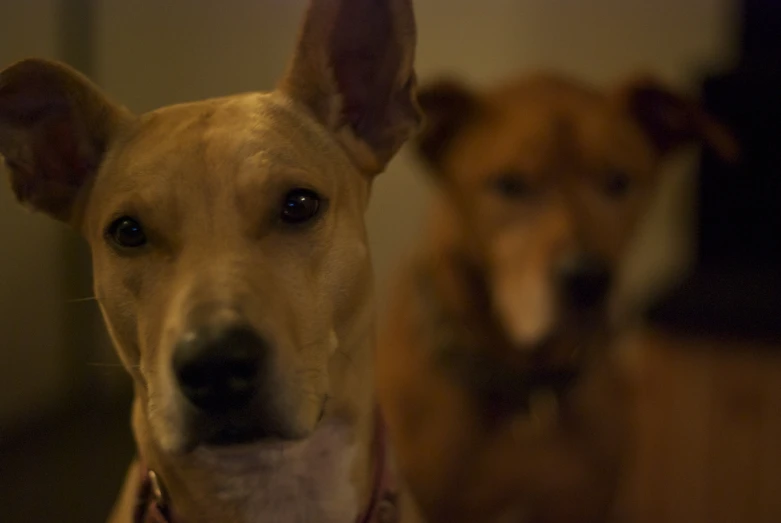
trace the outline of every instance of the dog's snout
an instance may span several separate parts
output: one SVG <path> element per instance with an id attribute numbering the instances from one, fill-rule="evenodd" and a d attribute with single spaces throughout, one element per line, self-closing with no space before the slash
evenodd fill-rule
<path id="1" fill-rule="evenodd" d="M 210 326 L 190 332 L 176 346 L 173 359 L 173 368 L 180 388 L 186 398 L 196 407 L 209 413 L 218 413 L 242 408 L 249 404 L 255 394 L 258 383 L 258 376 L 269 351 L 267 345 L 253 328 L 243 325 L 226 325 L 222 326 Z"/>
<path id="2" fill-rule="evenodd" d="M 607 264 L 597 258 L 582 256 L 568 261 L 559 267 L 559 276 L 565 296 L 570 305 L 578 309 L 590 309 L 603 304 L 608 294 L 611 282 L 611 272 Z"/>

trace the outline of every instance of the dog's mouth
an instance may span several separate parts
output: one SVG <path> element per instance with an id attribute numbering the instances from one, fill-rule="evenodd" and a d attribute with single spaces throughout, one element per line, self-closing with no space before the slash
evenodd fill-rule
<path id="1" fill-rule="evenodd" d="M 561 392 L 569 390 L 575 384 L 581 373 L 581 366 L 573 363 L 567 365 L 540 367 L 534 367 L 529 370 L 525 377 L 526 381 L 525 386 L 530 390 L 539 390 L 543 389 Z"/>
<path id="2" fill-rule="evenodd" d="M 584 337 L 572 332 L 549 336 L 537 346 L 533 352 L 529 353 L 522 379 L 524 388 L 530 396 L 533 391 L 543 390 L 553 392 L 561 399 L 576 386 L 596 348 L 600 343 L 600 337 Z"/>
<path id="3" fill-rule="evenodd" d="M 555 394 L 560 399 L 565 397 L 576 385 L 582 373 L 587 354 L 579 350 L 576 357 L 565 359 L 558 359 L 553 353 L 546 351 L 523 355 L 517 352 L 506 354 L 510 359 L 498 358 L 477 352 L 461 361 L 462 369 L 493 411 L 501 411 L 505 409 L 519 409 L 528 410 L 533 397 L 537 392 L 544 391 Z"/>
<path id="4" fill-rule="evenodd" d="M 244 445 L 262 442 L 270 442 L 293 441 L 297 439 L 289 435 L 285 435 L 260 429 L 249 430 L 245 428 L 233 426 L 226 426 L 204 440 L 204 445 L 208 447 L 226 447 Z"/>
<path id="5" fill-rule="evenodd" d="M 230 419 L 220 423 L 216 423 L 211 426 L 218 427 L 201 441 L 201 445 L 206 447 L 213 448 L 241 447 L 255 444 L 266 443 L 276 444 L 299 441 L 307 436 L 307 432 L 303 431 L 287 430 L 272 422 L 259 423 L 254 425 L 246 423 L 244 419 Z M 325 416 L 328 398 L 327 394 L 322 400 L 316 423 L 319 424 Z"/>
<path id="6" fill-rule="evenodd" d="M 522 353 L 528 354 L 529 367 L 536 369 L 563 368 L 576 364 L 581 358 L 584 352 L 583 345 L 583 338 L 577 339 L 571 339 L 570 335 L 560 333 L 550 333 L 542 339 L 532 344 L 523 347 Z"/>

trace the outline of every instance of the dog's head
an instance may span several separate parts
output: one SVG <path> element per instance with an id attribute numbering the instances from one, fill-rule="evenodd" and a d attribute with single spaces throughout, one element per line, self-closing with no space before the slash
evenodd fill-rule
<path id="1" fill-rule="evenodd" d="M 421 89 L 419 99 L 427 121 L 417 143 L 419 152 L 434 175 L 455 229 L 456 242 L 484 274 L 494 313 L 513 344 L 531 351 L 541 347 L 563 326 L 570 332 L 600 324 L 615 274 L 639 218 L 645 210 L 659 175 L 659 164 L 670 152 L 691 142 L 702 141 L 728 157 L 736 153 L 729 134 L 695 104 L 648 79 L 634 79 L 608 95 L 559 77 L 539 76 L 518 81 L 484 93 L 475 92 L 456 81 L 444 80 Z"/>
<path id="2" fill-rule="evenodd" d="M 154 439 L 168 452 L 183 452 L 202 444 L 223 444 L 267 438 L 302 439 L 314 430 L 330 397 L 328 411 L 349 410 L 351 403 L 371 396 L 354 391 L 370 378 L 361 367 L 371 335 L 371 272 L 363 217 L 373 176 L 383 168 L 418 122 L 412 65 L 416 32 L 409 0 L 315 0 L 308 11 L 291 66 L 277 90 L 172 106 L 138 116 L 111 102 L 84 77 L 63 65 L 37 60 L 19 62 L 0 73 L 0 149 L 19 200 L 77 228 L 87 238 L 92 251 L 96 297 L 122 360 L 132 375 Z"/>

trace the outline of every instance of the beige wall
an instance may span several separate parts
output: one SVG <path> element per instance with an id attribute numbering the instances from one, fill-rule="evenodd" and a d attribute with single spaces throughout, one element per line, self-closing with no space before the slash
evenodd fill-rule
<path id="1" fill-rule="evenodd" d="M 455 72 L 479 84 L 495 81 L 508 74 L 541 67 L 554 67 L 605 84 L 639 68 L 658 72 L 672 83 L 686 87 L 694 69 L 724 60 L 728 55 L 729 0 L 590 0 L 416 0 L 419 33 L 418 71 L 424 80 L 440 72 Z M 118 100 L 138 111 L 173 102 L 272 87 L 290 53 L 305 0 L 134 0 L 97 0 L 95 79 Z M 60 230 L 42 218 L 25 216 L 13 207 L 5 184 L 0 194 L 0 233 L 5 246 L 0 264 L 3 276 L 0 292 L 0 320 L 5 346 L 0 373 L 0 419 L 21 405 L 14 394 L 39 402 L 61 386 L 62 308 L 56 246 Z M 378 181 L 368 218 L 382 305 L 383 291 L 401 255 L 413 241 L 426 205 L 427 185 L 415 162 L 405 150 Z M 54 0 L 0 1 L 0 62 L 4 64 L 23 55 L 54 55 Z M 639 293 L 646 284 L 649 265 L 673 265 L 686 252 L 686 234 L 671 234 L 681 228 L 691 178 L 673 176 L 656 218 L 650 222 L 648 239 L 638 251 L 644 263 L 635 263 L 635 287 Z"/>
<path id="2" fill-rule="evenodd" d="M 66 386 L 66 364 L 63 349 L 63 313 L 64 303 L 60 249 L 64 232 L 62 227 L 39 215 L 33 215 L 16 206 L 4 171 L 0 188 L 0 291 L 0 334 L 3 343 L 0 353 L 0 438 L 4 426 L 33 412 L 47 408 L 60 397 Z M 22 2 L 2 0 L 0 4 L 0 64 L 4 65 L 27 56 L 56 57 L 55 0 L 26 0 Z"/>

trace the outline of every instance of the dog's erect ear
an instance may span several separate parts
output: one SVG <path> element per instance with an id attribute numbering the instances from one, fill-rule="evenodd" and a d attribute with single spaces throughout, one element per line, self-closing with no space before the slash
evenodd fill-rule
<path id="1" fill-rule="evenodd" d="M 661 156 L 665 155 L 691 143 L 698 142 L 709 147 L 725 161 L 735 161 L 738 154 L 738 145 L 728 129 L 705 112 L 698 103 L 668 89 L 650 77 L 636 77 L 619 88 L 618 93 L 619 102 L 636 120 L 651 140 Z"/>
<path id="2" fill-rule="evenodd" d="M 10 172 L 13 191 L 21 202 L 67 223 L 74 218 L 74 204 L 82 188 L 88 184 L 99 166 L 113 134 L 122 121 L 131 117 L 127 111 L 109 102 L 89 80 L 65 65 L 42 60 L 30 59 L 15 64 L 0 72 L 0 152 Z"/>
<path id="3" fill-rule="evenodd" d="M 419 124 L 420 117 L 415 98 L 415 77 L 413 66 L 416 38 L 416 32 L 411 0 L 312 0 L 306 15 L 292 63 L 279 88 L 310 109 L 321 123 L 334 133 L 358 167 L 369 174 L 379 173 Z"/>
<path id="4" fill-rule="evenodd" d="M 441 162 L 453 140 L 462 128 L 477 112 L 479 104 L 478 98 L 465 86 L 456 80 L 444 79 L 420 88 L 418 99 L 424 115 L 424 125 L 416 140 L 417 149 L 419 154 L 435 172 L 441 168 Z"/>

